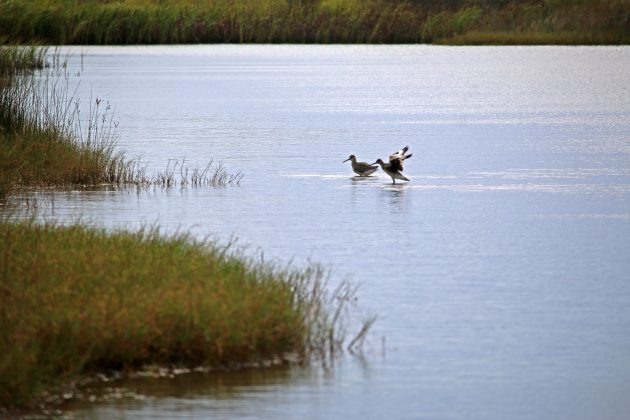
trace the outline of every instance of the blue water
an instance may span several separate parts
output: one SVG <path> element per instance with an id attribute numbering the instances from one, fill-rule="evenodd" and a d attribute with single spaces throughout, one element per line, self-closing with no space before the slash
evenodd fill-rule
<path id="1" fill-rule="evenodd" d="M 362 357 L 344 356 L 329 372 L 316 367 L 126 383 L 139 397 L 78 404 L 70 414 L 80 417 L 321 418 L 625 419 L 630 411 L 630 153 L 630 47 L 462 47 L 406 46 L 280 46 L 88 47 L 77 95 L 86 100 L 91 96 L 109 100 L 119 123 L 120 145 L 130 157 L 142 157 L 150 172 L 162 169 L 172 157 L 202 166 L 210 159 L 222 160 L 229 171 L 244 173 L 240 187 L 50 192 L 36 194 L 40 217 L 72 222 L 78 218 L 114 229 L 158 223 L 165 232 L 181 229 L 224 241 L 235 235 L 251 254 L 264 252 L 265 258 L 302 265 L 315 260 L 331 270 L 332 284 L 346 277 L 361 284 L 356 317 L 378 314 Z M 393 184 L 385 174 L 357 180 L 345 160 L 350 153 L 370 162 L 387 156 L 406 144 L 413 154 L 404 167 L 410 182 Z M 70 62 L 78 67 L 79 53 Z"/>

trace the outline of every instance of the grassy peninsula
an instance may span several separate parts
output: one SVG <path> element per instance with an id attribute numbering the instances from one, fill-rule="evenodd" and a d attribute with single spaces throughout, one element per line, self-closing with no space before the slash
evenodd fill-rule
<path id="1" fill-rule="evenodd" d="M 630 40 L 630 0 L 211 0 L 107 0 L 7 0 L 0 3 L 0 36 L 12 42 L 35 41 L 50 44 L 161 44 L 188 43 L 435 43 L 458 44 L 627 44 Z"/>
<path id="2" fill-rule="evenodd" d="M 320 269 L 284 270 L 240 256 L 233 250 L 207 242 L 196 241 L 185 234 L 162 236 L 156 228 L 134 232 L 111 232 L 82 225 L 64 226 L 2 220 L 0 224 L 0 307 L 0 408 L 31 405 L 41 393 L 86 373 L 139 367 L 144 364 L 191 366 L 223 366 L 280 358 L 290 352 L 302 356 L 312 351 L 328 351 L 339 343 L 340 331 L 331 315 Z"/>

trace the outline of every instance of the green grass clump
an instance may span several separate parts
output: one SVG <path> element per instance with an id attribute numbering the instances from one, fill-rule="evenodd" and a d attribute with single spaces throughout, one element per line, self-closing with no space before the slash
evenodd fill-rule
<path id="1" fill-rule="evenodd" d="M 222 366 L 281 357 L 288 351 L 303 355 L 313 351 L 329 351 L 339 344 L 338 313 L 333 317 L 329 316 L 320 270 L 313 268 L 301 271 L 277 269 L 271 265 L 244 258 L 228 248 L 194 240 L 184 233 L 164 237 L 155 229 L 144 229 L 137 232 L 111 232 L 82 225 L 64 226 L 2 220 L 0 224 L 0 401 L 0 407 L 30 404 L 41 391 L 83 374 L 114 369 L 132 369 L 145 364 Z"/>
<path id="2" fill-rule="evenodd" d="M 497 33 L 502 43 L 527 41 L 527 37 L 536 36 L 538 42 L 579 44 L 583 42 L 617 44 L 630 42 L 630 0 L 291 0 L 175 0 L 166 2 L 162 0 L 126 0 L 110 1 L 88 0 L 22 0 L 0 2 L 0 36 L 19 42 L 35 41 L 53 44 L 159 44 L 196 43 L 434 43 L 465 42 L 468 31 L 480 33 Z M 500 35 L 505 33 L 531 34 L 523 37 Z M 486 39 L 478 36 L 473 39 L 477 44 Z M 558 38 L 544 34 L 562 34 Z M 489 43 L 497 43 L 497 39 L 489 39 Z"/>

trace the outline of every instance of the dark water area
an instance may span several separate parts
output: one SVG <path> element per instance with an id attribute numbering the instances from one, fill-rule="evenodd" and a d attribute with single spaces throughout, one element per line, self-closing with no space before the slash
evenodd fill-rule
<path id="1" fill-rule="evenodd" d="M 331 270 L 331 283 L 347 277 L 361 283 L 358 315 L 379 314 L 362 357 L 345 356 L 330 370 L 295 367 L 215 376 L 135 381 L 124 384 L 140 397 L 77 403 L 68 415 L 92 418 L 483 418 L 624 419 L 630 411 L 630 109 L 629 47 L 265 46 L 87 47 L 77 95 L 85 101 L 94 96 L 110 101 L 119 122 L 120 144 L 130 157 L 142 157 L 151 172 L 163 169 L 170 159 L 186 159 L 192 165 L 204 166 L 210 159 L 223 160 L 228 170 L 243 172 L 241 186 L 224 188 L 115 189 L 37 193 L 38 217 L 68 222 L 80 219 L 115 230 L 157 223 L 165 232 L 181 230 L 227 242 L 233 235 L 253 254 L 264 252 L 265 258 L 300 265 L 315 260 Z M 411 182 L 395 184 L 380 170 L 375 177 L 356 179 L 345 160 L 352 153 L 365 162 L 383 158 L 407 144 L 413 154 L 404 171 Z"/>

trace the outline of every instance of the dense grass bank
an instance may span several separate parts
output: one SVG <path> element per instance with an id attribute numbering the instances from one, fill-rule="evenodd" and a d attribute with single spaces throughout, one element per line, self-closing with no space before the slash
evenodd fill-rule
<path id="1" fill-rule="evenodd" d="M 195 241 L 183 233 L 165 238 L 155 229 L 112 233 L 80 225 L 66 227 L 4 220 L 0 222 L 0 357 L 0 407 L 30 404 L 40 392 L 82 374 L 117 369 L 134 368 L 146 364 L 222 366 L 281 357 L 288 352 L 303 356 L 313 351 L 328 352 L 340 345 L 343 338 L 338 326 L 339 314 L 333 315 L 329 307 L 333 299 L 326 296 L 321 271 L 315 268 L 300 271 L 278 268 L 245 258 L 234 251 L 208 242 Z M 338 306 L 351 297 L 342 293 L 334 299 Z"/>
<path id="2" fill-rule="evenodd" d="M 630 42 L 630 0 L 342 0 L 176 0 L 167 2 L 160 0 L 128 0 L 108 1 L 86 0 L 8 0 L 0 3 L 0 36 L 15 42 L 36 41 L 53 44 L 134 44 L 211 43 L 444 43 L 536 44 L 622 44 Z"/>

